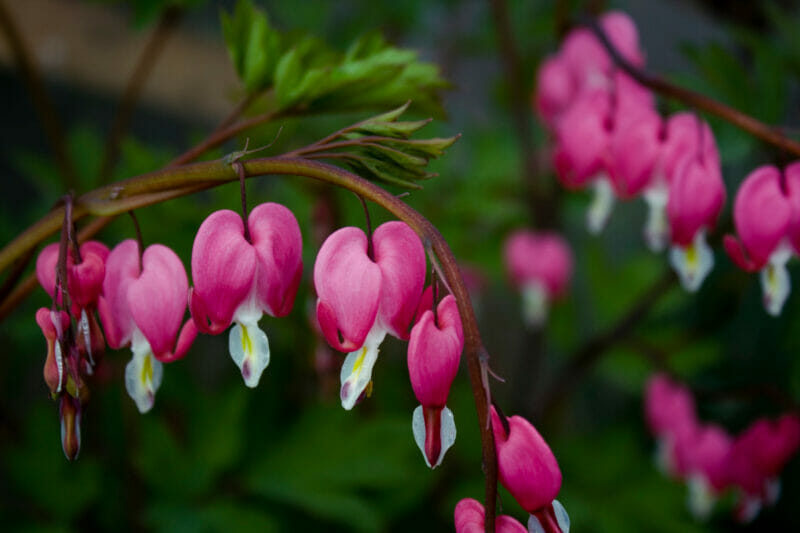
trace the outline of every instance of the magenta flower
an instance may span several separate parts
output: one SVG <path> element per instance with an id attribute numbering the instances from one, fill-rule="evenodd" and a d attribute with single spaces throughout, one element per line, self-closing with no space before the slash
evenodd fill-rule
<path id="1" fill-rule="evenodd" d="M 209 334 L 220 334 L 235 322 L 229 337 L 229 350 L 232 358 L 239 368 L 248 387 L 256 387 L 263 371 L 269 363 L 270 353 L 267 336 L 257 325 L 264 312 L 274 317 L 283 317 L 291 311 L 302 274 L 302 237 L 296 218 L 286 207 L 275 203 L 264 203 L 252 210 L 247 220 L 250 242 L 245 237 L 245 229 L 241 216 L 231 210 L 222 210 L 211 214 L 200 226 L 192 249 L 192 274 L 194 285 L 189 294 L 189 305 L 192 317 L 199 330 Z"/>
<path id="2" fill-rule="evenodd" d="M 728 458 L 729 482 L 740 491 L 736 515 L 741 522 L 748 522 L 755 518 L 763 505 L 773 505 L 780 495 L 780 481 L 778 476 L 785 465 L 797 451 L 800 444 L 800 418 L 794 414 L 787 414 L 776 420 L 760 419 L 751 424 L 744 432 L 735 439 Z"/>
<path id="3" fill-rule="evenodd" d="M 670 262 L 678 274 L 685 289 L 690 292 L 696 292 L 713 267 L 713 253 L 706 241 L 706 234 L 714 225 L 725 203 L 726 191 L 722 178 L 718 151 L 710 128 L 703 122 L 701 135 L 703 142 L 695 156 L 682 159 L 677 165 L 670 183 L 667 204 L 667 217 L 669 222 L 672 245 L 670 253 Z"/>
<path id="4" fill-rule="evenodd" d="M 537 73 L 537 85 L 533 100 L 534 106 L 542 120 L 551 128 L 555 126 L 557 118 L 566 110 L 575 98 L 576 87 L 574 78 L 567 64 L 558 56 L 551 56 L 542 62 Z"/>
<path id="5" fill-rule="evenodd" d="M 790 292 L 791 286 L 786 264 L 791 257 L 800 248 L 797 239 L 797 220 L 800 215 L 800 161 L 788 166 L 783 173 L 775 166 L 762 166 L 750 173 L 738 190 L 734 205 L 734 221 L 739 239 L 728 234 L 724 240 L 725 249 L 734 262 L 741 268 L 749 272 L 759 271 L 765 308 L 773 316 L 778 316 Z"/>
<path id="6" fill-rule="evenodd" d="M 725 430 L 715 425 L 696 426 L 694 431 L 690 433 L 683 433 L 676 441 L 675 449 L 678 468 L 688 485 L 689 493 L 687 502 L 691 513 L 697 518 L 704 519 L 709 516 L 716 500 L 728 484 L 728 460 L 733 440 Z"/>
<path id="7" fill-rule="evenodd" d="M 555 499 L 561 487 L 562 477 L 558 464 L 550 448 L 532 424 L 520 416 L 513 416 L 503 420 L 492 405 L 491 418 L 497 456 L 499 480 L 523 508 L 531 514 L 528 526 L 528 531 L 540 531 L 544 533 L 568 532 L 569 528 L 569 519 L 562 505 Z"/>
<path id="8" fill-rule="evenodd" d="M 440 464 L 446 451 L 454 443 L 456 432 L 453 414 L 446 404 L 451 384 L 457 372 L 464 342 L 461 320 L 455 298 L 449 294 L 438 304 L 436 316 L 431 309 L 423 312 L 411 331 L 408 347 L 408 365 L 410 380 L 416 397 L 421 405 L 414 410 L 412 421 L 412 427 L 416 443 L 422 452 L 428 466 L 434 468 Z"/>
<path id="9" fill-rule="evenodd" d="M 475 499 L 469 498 L 463 498 L 456 506 L 454 512 L 454 518 L 456 533 L 484 533 L 485 510 L 483 505 Z M 498 515 L 495 520 L 495 533 L 527 533 L 527 529 L 513 517 L 506 515 Z"/>
<path id="10" fill-rule="evenodd" d="M 169 362 L 179 359 L 185 355 L 197 335 L 197 328 L 191 319 L 181 326 L 187 303 L 188 283 L 184 267 L 178 257 L 171 249 L 159 244 L 149 245 L 140 259 L 137 242 L 129 239 L 120 243 L 112 250 L 107 259 L 103 293 L 99 301 L 98 310 L 105 329 L 108 344 L 115 349 L 130 345 L 134 356 L 126 367 L 125 379 L 127 391 L 142 414 L 152 408 L 155 394 L 161 382 L 163 374 L 162 362 Z"/>
<path id="11" fill-rule="evenodd" d="M 67 261 L 67 291 L 71 304 L 71 311 L 77 322 L 77 339 L 79 351 L 86 359 L 86 367 L 89 374 L 105 352 L 105 340 L 93 312 L 96 307 L 100 295 L 105 274 L 105 264 L 109 251 L 105 245 L 96 241 L 87 241 L 80 246 L 80 261 L 76 263 L 73 252 L 68 248 Z M 50 297 L 55 297 L 57 302 L 61 305 L 61 294 L 55 295 L 59 243 L 51 243 L 42 250 L 37 258 L 36 273 L 40 284 Z"/>
<path id="12" fill-rule="evenodd" d="M 318 297 L 316 309 L 320 327 L 328 343 L 336 350 L 348 353 L 340 373 L 341 385 L 340 396 L 344 409 L 351 409 L 371 382 L 371 373 L 379 352 L 379 346 L 387 333 L 404 340 L 409 339 L 409 330 L 423 290 L 425 275 L 425 253 L 419 238 L 407 224 L 396 220 L 380 225 L 372 236 L 371 248 L 364 232 L 354 227 L 341 228 L 327 238 L 319 250 L 314 269 L 314 284 Z"/>
<path id="13" fill-rule="evenodd" d="M 566 290 L 572 275 L 573 265 L 572 253 L 566 241 L 556 233 L 538 233 L 528 230 L 517 230 L 507 237 L 504 247 L 504 262 L 511 282 L 521 290 L 523 303 L 523 316 L 527 325 L 534 326 L 543 324 L 546 319 L 549 307 L 552 302 L 563 295 Z"/>
<path id="14" fill-rule="evenodd" d="M 648 380 L 645 389 L 644 403 L 645 419 L 657 442 L 656 463 L 662 472 L 675 477 L 680 477 L 686 474 L 678 457 L 677 449 L 685 439 L 692 439 L 699 425 L 696 415 L 694 399 L 689 390 L 682 385 L 675 383 L 663 374 L 656 374 Z"/>

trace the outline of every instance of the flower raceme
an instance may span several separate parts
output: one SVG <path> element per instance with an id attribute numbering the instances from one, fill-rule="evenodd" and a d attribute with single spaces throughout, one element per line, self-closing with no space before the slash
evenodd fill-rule
<path id="1" fill-rule="evenodd" d="M 561 487 L 562 477 L 558 464 L 550 448 L 535 428 L 524 418 L 516 415 L 503 420 L 492 405 L 491 410 L 491 420 L 496 449 L 499 479 L 502 484 L 525 510 L 531 514 L 528 524 L 528 531 L 534 533 L 569 533 L 569 518 L 563 506 L 555 499 Z"/>
<path id="2" fill-rule="evenodd" d="M 126 366 L 125 379 L 127 391 L 142 414 L 151 409 L 163 375 L 162 363 L 177 360 L 185 355 L 197 335 L 197 329 L 191 318 L 181 327 L 186 308 L 188 282 L 185 270 L 179 258 L 171 249 L 159 244 L 150 245 L 140 258 L 138 242 L 129 239 L 118 244 L 110 253 L 107 259 L 103 291 L 98 307 L 108 343 L 114 350 L 130 345 L 134 356 Z"/>
<path id="3" fill-rule="evenodd" d="M 377 358 L 380 344 L 387 333 L 403 340 L 409 339 L 409 330 L 423 290 L 426 265 L 425 254 L 421 240 L 405 222 L 391 221 L 378 227 L 370 238 L 360 229 L 353 227 L 341 228 L 330 235 L 320 248 L 314 267 L 313 279 L 318 298 L 316 308 L 318 322 L 325 338 L 334 349 L 348 353 L 340 373 L 341 383 L 340 395 L 343 408 L 350 410 L 370 385 L 372 369 Z"/>
<path id="4" fill-rule="evenodd" d="M 454 512 L 454 520 L 456 533 L 483 533 L 485 530 L 484 526 L 485 520 L 485 510 L 483 505 L 475 499 L 469 498 L 463 498 L 456 506 Z M 498 515 L 495 520 L 495 533 L 527 533 L 527 529 L 513 517 L 506 515 Z"/>
<path id="5" fill-rule="evenodd" d="M 523 318 L 528 326 L 538 326 L 543 324 L 547 317 L 549 306 L 566 291 L 572 274 L 573 260 L 569 246 L 561 236 L 555 233 L 538 233 L 528 230 L 517 230 L 507 237 L 504 247 L 504 262 L 510 279 L 514 285 L 521 289 L 523 304 Z"/>
<path id="6" fill-rule="evenodd" d="M 411 384 L 420 405 L 414 411 L 412 419 L 412 427 L 416 443 L 422 452 L 428 466 L 434 468 L 440 464 L 448 448 L 454 443 L 456 432 L 453 414 L 446 404 L 450 387 L 457 373 L 464 342 L 461 320 L 454 296 L 448 295 L 438 304 L 436 315 L 431 309 L 425 310 L 411 330 L 408 348 L 408 366 Z"/>
<path id="7" fill-rule="evenodd" d="M 192 249 L 192 276 L 194 285 L 189 294 L 189 305 L 192 317 L 199 330 L 209 334 L 220 334 L 235 322 L 229 336 L 229 348 L 231 356 L 241 371 L 245 384 L 249 387 L 256 387 L 263 371 L 269 363 L 270 351 L 267 336 L 257 325 L 264 312 L 274 317 L 284 317 L 291 311 L 302 274 L 302 237 L 296 218 L 286 207 L 275 203 L 264 203 L 252 210 L 248 217 L 246 231 L 241 216 L 231 210 L 222 210 L 211 214 L 200 226 Z"/>
<path id="8" fill-rule="evenodd" d="M 774 166 L 762 166 L 750 173 L 739 188 L 734 205 L 734 221 L 738 238 L 729 235 L 724 238 L 724 245 L 727 253 L 738 266 L 748 272 L 760 271 L 764 305 L 768 313 L 774 316 L 779 315 L 791 289 L 786 263 L 792 256 L 800 251 L 800 161 L 790 165 L 782 172 Z"/>

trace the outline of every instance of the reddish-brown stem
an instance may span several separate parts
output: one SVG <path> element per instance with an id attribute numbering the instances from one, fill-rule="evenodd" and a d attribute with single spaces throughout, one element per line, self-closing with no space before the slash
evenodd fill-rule
<path id="1" fill-rule="evenodd" d="M 56 160 L 60 172 L 64 180 L 66 190 L 76 190 L 78 183 L 74 165 L 67 152 L 64 132 L 54 107 L 45 89 L 42 78 L 20 33 L 14 20 L 4 2 L 0 0 L 0 24 L 5 34 L 17 65 L 28 88 L 29 93 Z"/>
<path id="2" fill-rule="evenodd" d="M 162 50 L 173 30 L 181 19 L 182 11 L 179 7 L 170 7 L 165 9 L 143 50 L 126 85 L 112 126 L 106 142 L 104 157 L 99 176 L 99 184 L 107 183 L 112 175 L 114 166 L 117 162 L 121 140 L 128 127 L 132 114 L 144 86 Z"/>
<path id="3" fill-rule="evenodd" d="M 249 228 L 249 220 L 247 204 L 246 187 L 246 175 L 241 161 L 237 161 L 232 165 L 236 168 L 240 184 L 240 190 L 242 217 L 244 229 L 244 236 L 247 242 L 252 243 Z"/>
<path id="4" fill-rule="evenodd" d="M 365 217 L 366 232 L 367 238 L 367 254 L 370 259 L 374 261 L 375 260 L 374 247 L 372 236 L 373 236 L 371 219 L 368 207 L 365 200 L 361 195 L 357 195 L 363 209 Z"/>
<path id="5" fill-rule="evenodd" d="M 137 218 L 133 210 L 132 210 L 127 212 L 130 217 L 134 227 L 136 238 L 138 250 L 139 267 L 139 271 L 142 272 L 143 270 L 143 265 L 144 243 L 142 234 L 140 226 Z"/>
<path id="6" fill-rule="evenodd" d="M 640 84 L 666 97 L 678 100 L 693 108 L 716 116 L 738 127 L 759 139 L 800 157 L 800 143 L 786 137 L 781 132 L 779 128 L 775 128 L 764 123 L 753 117 L 704 95 L 673 84 L 657 76 L 648 73 L 636 67 L 626 60 L 612 44 L 602 29 L 595 20 L 588 20 L 586 25 L 600 41 L 616 65 Z"/>

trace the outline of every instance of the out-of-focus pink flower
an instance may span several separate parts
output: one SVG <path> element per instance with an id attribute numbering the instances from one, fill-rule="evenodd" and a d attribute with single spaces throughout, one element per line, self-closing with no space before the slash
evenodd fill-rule
<path id="1" fill-rule="evenodd" d="M 454 443 L 456 432 L 453 414 L 446 404 L 452 382 L 457 372 L 464 342 L 461 320 L 454 296 L 448 295 L 438 304 L 436 316 L 431 310 L 424 311 L 411 331 L 408 347 L 408 366 L 410 379 L 414 393 L 421 405 L 414 410 L 412 421 L 412 427 L 415 439 L 429 467 L 434 468 L 440 464 L 446 451 Z"/>
<path id="2" fill-rule="evenodd" d="M 394 221 L 378 226 L 372 237 L 373 258 L 368 255 L 369 246 L 368 238 L 360 229 L 353 227 L 341 228 L 329 236 L 320 248 L 314 268 L 314 284 L 317 294 L 317 317 L 322 331 L 329 344 L 337 350 L 349 353 L 342 367 L 340 395 L 344 409 L 351 409 L 371 382 L 371 373 L 378 354 L 380 344 L 387 333 L 404 340 L 409 338 L 410 327 L 422 294 L 425 277 L 425 253 L 419 238 L 406 223 Z"/>
<path id="3" fill-rule="evenodd" d="M 188 282 L 184 268 L 178 256 L 166 246 L 155 244 L 148 247 L 141 258 L 142 268 L 140 269 L 138 243 L 129 239 L 118 244 L 108 256 L 103 291 L 98 307 L 109 345 L 116 349 L 130 345 L 134 356 L 126 367 L 126 389 L 142 413 L 152 408 L 155 393 L 161 382 L 163 374 L 162 362 L 169 362 L 179 359 L 185 355 L 197 334 L 195 323 L 190 319 L 180 328 L 187 306 Z"/>
<path id="4" fill-rule="evenodd" d="M 456 505 L 454 513 L 454 518 L 456 533 L 484 533 L 485 511 L 484 506 L 476 500 L 471 498 L 464 498 Z M 527 533 L 527 529 L 513 517 L 506 515 L 498 515 L 495 520 L 495 533 Z"/>
<path id="5" fill-rule="evenodd" d="M 557 233 L 538 233 L 528 230 L 517 230 L 507 237 L 504 247 L 504 260 L 507 272 L 513 284 L 521 289 L 523 300 L 523 316 L 527 324 L 532 326 L 542 324 L 546 318 L 550 303 L 565 293 L 572 275 L 573 261 L 571 250 L 565 240 Z"/>
<path id="6" fill-rule="evenodd" d="M 251 211 L 247 222 L 250 241 L 245 238 L 245 229 L 241 216 L 231 210 L 223 210 L 210 214 L 199 228 L 192 250 L 192 274 L 194 285 L 189 294 L 189 304 L 192 317 L 200 331 L 211 334 L 219 334 L 235 322 L 229 337 L 229 350 L 232 358 L 239 368 L 247 387 L 256 387 L 270 359 L 269 343 L 266 335 L 257 325 L 264 312 L 274 317 L 283 317 L 291 311 L 302 274 L 302 237 L 296 218 L 286 207 L 275 203 L 263 203 Z"/>
<path id="7" fill-rule="evenodd" d="M 786 262 L 798 251 L 796 237 L 796 222 L 800 217 L 800 161 L 788 166 L 783 173 L 775 166 L 762 166 L 750 173 L 738 190 L 734 205 L 734 221 L 739 239 L 728 234 L 724 241 L 726 252 L 739 267 L 749 272 L 760 271 L 765 309 L 774 316 L 779 315 L 791 288 Z"/>
<path id="8" fill-rule="evenodd" d="M 702 124 L 702 133 L 703 143 L 696 157 L 684 158 L 678 163 L 670 183 L 667 204 L 667 215 L 670 227 L 670 235 L 673 246 L 670 252 L 670 261 L 686 290 L 692 292 L 697 291 L 706 277 L 713 267 L 713 253 L 706 241 L 706 234 L 714 225 L 725 203 L 726 192 L 721 173 L 719 157 L 713 135 L 708 125 Z"/>
<path id="9" fill-rule="evenodd" d="M 662 471 L 674 477 L 683 477 L 686 473 L 679 458 L 678 449 L 685 441 L 692 441 L 699 425 L 696 415 L 694 399 L 690 392 L 686 387 L 674 382 L 663 374 L 656 374 L 649 379 L 645 387 L 644 404 L 645 419 L 653 435 L 657 441 L 657 449 L 656 462 Z"/>
<path id="10" fill-rule="evenodd" d="M 547 533 L 568 530 L 569 520 L 563 507 L 555 499 L 561 487 L 562 477 L 558 464 L 550 448 L 532 424 L 520 416 L 513 416 L 506 419 L 507 427 L 492 405 L 491 409 L 491 420 L 497 456 L 499 480 L 523 508 L 531 514 L 531 520 L 527 528 L 532 529 L 531 522 L 536 523 L 540 530 Z"/>
<path id="11" fill-rule="evenodd" d="M 727 486 L 728 480 L 728 459 L 732 444 L 732 439 L 726 431 L 718 426 L 712 424 L 708 425 L 698 425 L 693 432 L 683 434 L 676 440 L 675 449 L 677 468 L 687 482 L 689 490 L 688 501 L 689 510 L 697 518 L 704 519 L 709 516 L 717 498 Z"/>

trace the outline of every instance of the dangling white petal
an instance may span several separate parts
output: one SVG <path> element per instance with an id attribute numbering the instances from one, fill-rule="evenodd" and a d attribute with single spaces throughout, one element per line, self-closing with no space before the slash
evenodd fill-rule
<path id="1" fill-rule="evenodd" d="M 64 369 L 63 356 L 61 348 L 61 340 L 63 337 L 63 330 L 62 330 L 60 317 L 56 311 L 51 310 L 50 314 L 50 318 L 57 335 L 54 348 L 54 355 L 58 376 L 58 385 L 55 393 L 60 393 L 62 389 L 62 385 L 64 376 Z"/>
<path id="2" fill-rule="evenodd" d="M 253 388 L 257 386 L 264 369 L 268 366 L 270 359 L 270 351 L 268 339 L 265 333 L 257 326 L 257 319 L 248 323 L 236 323 L 231 330 L 229 336 L 229 351 L 232 358 L 240 370 L 246 386 Z"/>
<path id="3" fill-rule="evenodd" d="M 590 233 L 596 235 L 600 233 L 606 226 L 615 203 L 615 194 L 609 179 L 605 174 L 601 174 L 592 181 L 593 194 L 593 198 L 587 212 L 587 228 Z"/>
<path id="4" fill-rule="evenodd" d="M 436 464 L 430 465 L 425 448 L 426 435 L 426 427 L 424 416 L 423 408 L 420 404 L 414 411 L 412 417 L 412 430 L 415 442 L 420 450 L 427 466 L 434 469 L 440 465 L 446 452 L 454 443 L 456 439 L 456 427 L 452 411 L 445 406 L 440 413 L 440 451 Z"/>
<path id="5" fill-rule="evenodd" d="M 133 331 L 132 342 L 133 357 L 126 366 L 125 373 L 125 383 L 128 394 L 133 399 L 141 413 L 145 413 L 151 409 L 154 403 L 155 394 L 161 383 L 163 376 L 163 364 L 153 356 L 149 343 L 137 329 Z"/>
<path id="6" fill-rule="evenodd" d="M 760 278 L 763 294 L 763 300 L 765 308 L 770 315 L 775 316 L 779 315 L 785 302 L 789 295 L 791 290 L 791 283 L 786 264 L 792 255 L 791 249 L 785 245 L 781 245 L 772 253 L 767 263 L 760 272 Z"/>
<path id="7" fill-rule="evenodd" d="M 87 374 L 92 375 L 95 362 L 93 358 L 90 328 L 87 314 L 85 309 L 81 309 L 80 319 L 78 322 L 78 334 L 83 336 L 84 344 L 88 358 Z"/>
<path id="8" fill-rule="evenodd" d="M 385 330 L 380 329 L 369 333 L 363 346 L 359 349 L 348 354 L 341 369 L 340 376 L 341 385 L 340 394 L 341 402 L 344 409 L 351 410 L 371 381 L 371 373 L 379 353 L 379 347 L 386 334 Z"/>
<path id="9" fill-rule="evenodd" d="M 553 500 L 552 504 L 557 521 L 562 533 L 569 533 L 570 527 L 570 519 L 568 514 L 566 510 L 562 504 L 557 500 Z"/>
<path id="10" fill-rule="evenodd" d="M 688 489 L 687 500 L 687 507 L 694 518 L 700 520 L 706 520 L 710 515 L 716 500 L 713 490 L 708 482 L 702 474 L 693 474 L 689 476 L 687 484 Z"/>
<path id="11" fill-rule="evenodd" d="M 441 414 L 441 433 L 440 437 L 441 447 L 441 451 L 435 467 L 440 465 L 447 450 L 452 447 L 456 439 L 456 427 L 452 411 L 447 407 L 443 407 Z"/>
<path id="12" fill-rule="evenodd" d="M 546 532 L 539 520 L 535 515 L 531 514 L 528 521 L 527 525 L 528 533 L 546 533 Z"/>
<path id="13" fill-rule="evenodd" d="M 744 524 L 752 522 L 758 515 L 762 507 L 762 503 L 759 498 L 747 495 L 742 495 L 736 515 L 739 521 Z"/>
<path id="14" fill-rule="evenodd" d="M 522 287 L 522 309 L 523 319 L 526 325 L 530 327 L 535 327 L 540 326 L 545 323 L 548 315 L 549 307 L 548 295 L 545 287 L 540 283 L 536 281 L 526 282 Z"/>
<path id="15" fill-rule="evenodd" d="M 423 411 L 423 407 L 420 405 L 414 409 L 412 416 L 412 431 L 415 442 L 422 453 L 424 459 L 427 466 L 431 466 L 427 458 L 425 450 L 426 431 Z"/>
<path id="16" fill-rule="evenodd" d="M 776 477 L 765 480 L 765 488 L 764 492 L 765 496 L 765 503 L 771 506 L 775 504 L 778 500 L 780 496 L 782 487 L 780 478 Z"/>
<path id="17" fill-rule="evenodd" d="M 668 190 L 665 185 L 660 184 L 645 189 L 643 196 L 648 208 L 646 221 L 644 229 L 644 238 L 649 249 L 654 252 L 660 252 L 665 249 L 669 235 L 669 227 L 666 212 L 666 207 L 668 196 Z"/>
<path id="18" fill-rule="evenodd" d="M 692 243 L 686 247 L 672 246 L 670 253 L 670 262 L 679 277 L 684 289 L 690 292 L 696 292 L 713 267 L 714 259 L 712 250 L 706 241 L 704 229 L 697 232 Z"/>

